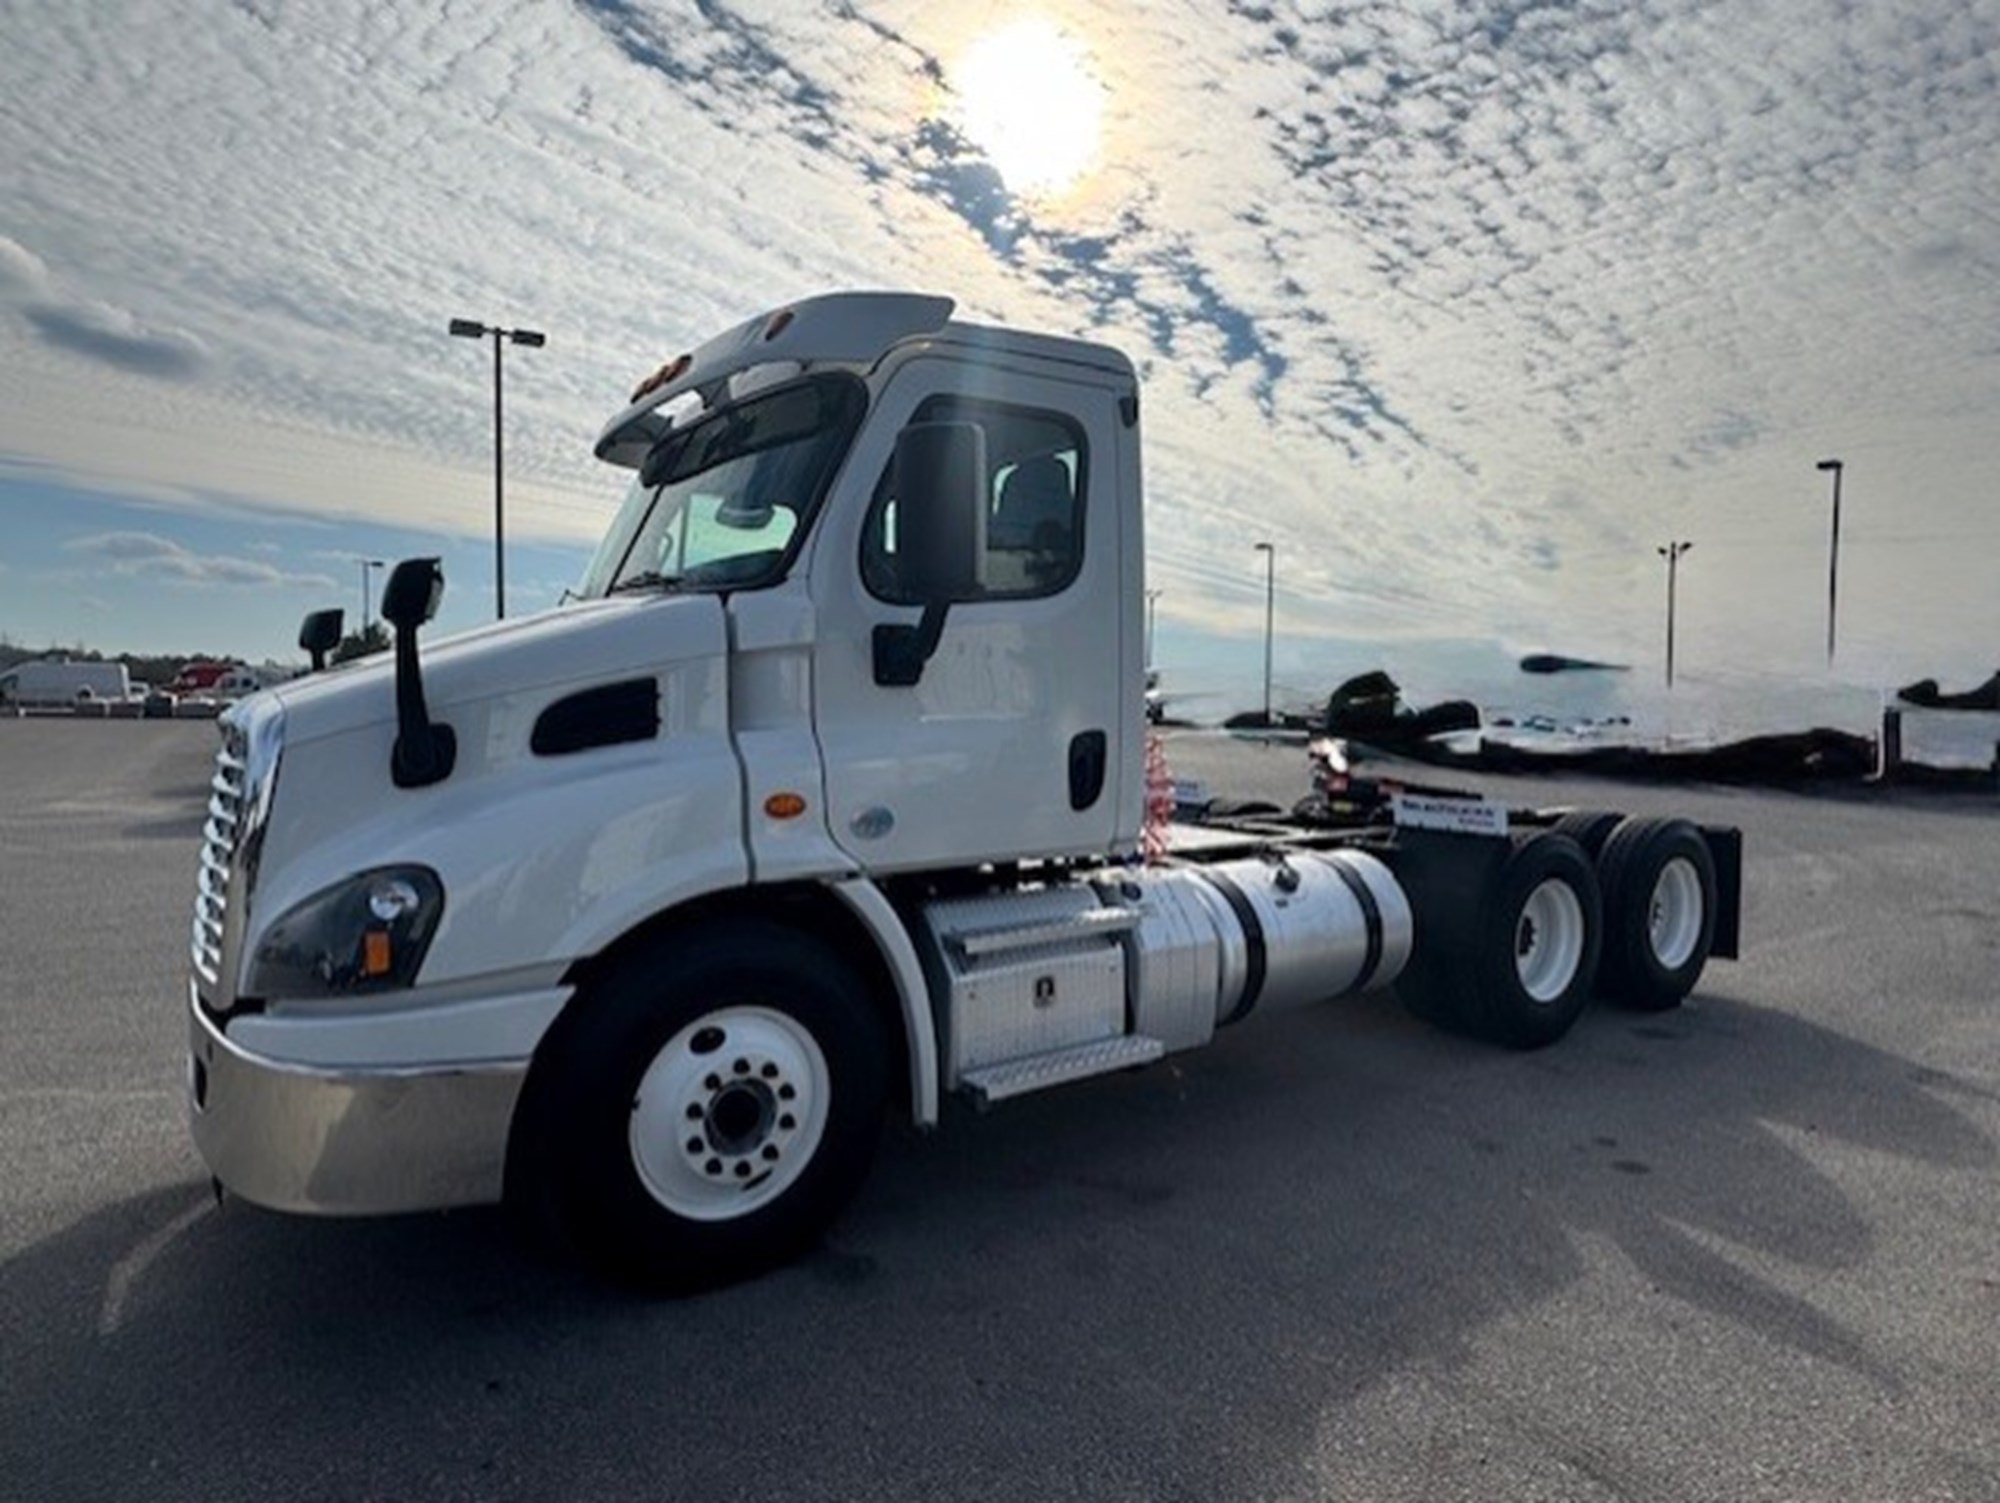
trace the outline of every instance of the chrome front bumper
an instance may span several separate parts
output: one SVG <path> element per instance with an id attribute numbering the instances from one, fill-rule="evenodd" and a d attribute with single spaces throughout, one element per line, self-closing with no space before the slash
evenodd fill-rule
<path id="1" fill-rule="evenodd" d="M 287 1064 L 245 1051 L 227 1039 L 190 994 L 189 1090 L 192 1133 L 201 1157 L 225 1188 L 249 1201 L 278 1210 L 326 1215 L 378 1214 L 494 1202 L 501 1197 L 509 1127 L 528 1061 L 410 1069 L 381 1067 L 324 1068 Z"/>

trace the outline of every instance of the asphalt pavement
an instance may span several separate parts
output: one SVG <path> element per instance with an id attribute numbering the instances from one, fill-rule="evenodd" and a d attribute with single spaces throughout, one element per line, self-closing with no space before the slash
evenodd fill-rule
<path id="1" fill-rule="evenodd" d="M 1598 1008 L 1551 1050 L 1512 1054 L 1431 1031 L 1384 994 L 1248 1022 L 1204 1052 L 976 1114 L 955 1108 L 932 1137 L 894 1128 L 857 1203 L 809 1259 L 752 1283 L 688 1301 L 646 1302 L 520 1252 L 496 1211 L 334 1223 L 215 1203 L 184 1129 L 182 996 L 199 811 L 216 733 L 205 723 L 0 720 L 0 1496 L 25 1499 L 1269 1499 L 2000 1500 L 2000 1014 L 2000 797 L 1791 793 L 1483 780 L 1514 800 L 1683 813 L 1742 826 L 1747 842 L 1744 959 L 1712 966 L 1688 1006 L 1651 1017 Z M 1303 752 L 1180 734 L 1167 747 L 1173 769 L 1227 793 L 1288 803 L 1306 790 Z"/>

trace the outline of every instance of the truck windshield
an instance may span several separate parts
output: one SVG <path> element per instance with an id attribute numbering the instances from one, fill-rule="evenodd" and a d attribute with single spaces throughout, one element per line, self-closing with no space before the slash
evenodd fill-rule
<path id="1" fill-rule="evenodd" d="M 706 413 L 665 436 L 648 454 L 578 593 L 586 599 L 638 589 L 722 590 L 767 584 L 779 578 L 796 550 L 866 407 L 865 387 L 851 376 L 830 374 L 805 378 Z"/>

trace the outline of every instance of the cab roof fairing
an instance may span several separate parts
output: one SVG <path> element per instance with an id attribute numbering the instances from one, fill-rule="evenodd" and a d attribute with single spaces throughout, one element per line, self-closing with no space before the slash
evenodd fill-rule
<path id="1" fill-rule="evenodd" d="M 909 293 L 863 292 L 822 295 L 762 313 L 707 341 L 693 352 L 683 373 L 647 392 L 607 424 L 595 446 L 596 457 L 627 468 L 637 468 L 652 445 L 668 431 L 669 424 L 657 411 L 687 391 L 714 392 L 732 377 L 758 366 L 787 361 L 802 367 L 833 363 L 869 367 L 906 339 L 943 330 L 955 306 L 951 298 Z"/>

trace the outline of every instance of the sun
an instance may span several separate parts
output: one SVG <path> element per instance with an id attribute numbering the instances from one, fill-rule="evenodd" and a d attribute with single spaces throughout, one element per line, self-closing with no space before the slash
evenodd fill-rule
<path id="1" fill-rule="evenodd" d="M 1095 161 L 1098 151 L 1103 88 L 1091 71 L 1085 50 L 1047 21 L 1030 18 L 985 36 L 968 49 L 954 75 L 964 133 L 990 160 L 1010 191 L 1018 196 L 1054 197 L 1069 189 Z"/>

